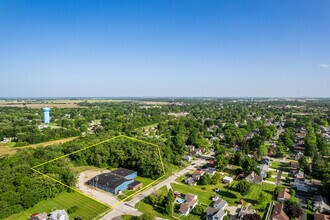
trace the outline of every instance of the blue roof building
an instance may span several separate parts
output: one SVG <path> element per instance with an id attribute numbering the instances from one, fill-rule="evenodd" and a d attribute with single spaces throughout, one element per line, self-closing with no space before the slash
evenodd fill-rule
<path id="1" fill-rule="evenodd" d="M 128 189 L 129 188 L 134 188 L 134 185 L 140 184 L 143 185 L 139 182 L 134 180 L 137 176 L 137 172 L 136 171 L 132 171 L 124 168 L 120 168 L 118 169 L 108 173 L 104 173 L 97 176 L 88 181 L 87 180 L 87 184 L 91 185 L 111 193 L 116 194 L 120 193 L 120 192 Z"/>

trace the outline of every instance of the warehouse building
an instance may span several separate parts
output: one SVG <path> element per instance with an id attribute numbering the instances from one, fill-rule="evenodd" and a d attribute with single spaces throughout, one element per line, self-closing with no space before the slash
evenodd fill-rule
<path id="1" fill-rule="evenodd" d="M 129 189 L 134 190 L 142 187 L 142 183 L 133 179 L 137 177 L 137 173 L 136 171 L 132 171 L 128 169 L 123 168 L 119 168 L 119 169 L 112 171 L 108 173 L 105 173 L 98 175 L 86 182 L 88 184 L 96 187 L 103 190 L 110 192 L 114 194 L 118 194 L 125 190 Z"/>

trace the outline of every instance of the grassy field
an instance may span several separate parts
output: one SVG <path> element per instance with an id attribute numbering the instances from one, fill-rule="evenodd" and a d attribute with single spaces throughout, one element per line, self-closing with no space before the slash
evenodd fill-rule
<path id="1" fill-rule="evenodd" d="M 60 209 L 67 209 L 73 206 L 78 206 L 79 208 L 77 212 L 70 215 L 70 220 L 79 215 L 82 219 L 98 219 L 100 215 L 110 209 L 106 206 L 101 204 L 91 199 L 76 192 L 71 193 L 63 192 L 54 198 L 43 201 L 31 208 L 6 218 L 6 220 L 25 220 L 29 218 L 32 214 L 44 212 L 49 213 L 53 210 Z"/>
<path id="2" fill-rule="evenodd" d="M 15 142 L 12 142 L 4 144 L 1 143 L 0 146 L 0 156 L 6 154 L 12 155 L 16 153 L 17 150 L 27 148 L 31 148 L 44 147 L 57 144 L 60 144 L 71 141 L 79 137 L 69 137 L 71 138 L 67 138 L 56 140 L 54 140 L 46 142 L 35 144 L 33 144 L 21 147 L 15 147 Z"/>
<path id="3" fill-rule="evenodd" d="M 270 167 L 274 169 L 278 169 L 280 167 L 281 163 L 280 161 L 273 161 L 272 160 L 271 165 Z"/>

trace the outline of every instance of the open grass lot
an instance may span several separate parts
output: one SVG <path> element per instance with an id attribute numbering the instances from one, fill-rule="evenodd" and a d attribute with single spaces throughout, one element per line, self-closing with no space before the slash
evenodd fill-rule
<path id="1" fill-rule="evenodd" d="M 210 205 L 212 201 L 211 199 L 212 197 L 213 196 L 218 194 L 214 191 L 215 187 L 220 189 L 219 195 L 223 198 L 231 205 L 237 205 L 237 204 L 239 200 L 242 196 L 237 192 L 232 190 L 228 190 L 227 187 L 225 188 L 226 185 L 219 183 L 216 185 L 210 185 L 202 186 L 196 185 L 198 186 L 189 186 L 185 184 L 177 184 L 173 183 L 171 185 L 174 191 L 178 191 L 178 192 L 186 194 L 189 193 L 196 194 L 198 197 L 199 203 L 202 203 L 206 205 Z"/>
<path id="2" fill-rule="evenodd" d="M 97 219 L 101 216 L 98 216 L 103 213 L 109 209 L 108 207 L 97 202 L 79 193 L 75 192 L 72 193 L 64 192 L 54 198 L 43 201 L 39 203 L 33 207 L 22 212 L 18 213 L 6 218 L 6 220 L 25 220 L 29 218 L 33 214 L 39 212 L 39 213 L 44 212 L 50 213 L 51 210 L 60 209 L 67 209 L 73 206 L 77 206 L 80 208 L 77 212 L 70 215 L 70 220 L 79 215 L 82 219 Z"/>
<path id="3" fill-rule="evenodd" d="M 270 167 L 274 169 L 278 169 L 281 165 L 281 162 L 279 161 L 273 161 L 272 160 L 271 165 Z"/>
<path id="4" fill-rule="evenodd" d="M 253 184 L 252 188 L 250 193 L 244 197 L 244 200 L 247 202 L 251 203 L 252 206 L 257 209 L 265 209 L 268 203 L 272 200 L 273 196 L 273 193 L 275 189 L 275 185 L 267 183 L 262 183 L 264 184 L 260 185 Z M 260 202 L 259 196 L 262 191 L 264 192 L 266 199 L 265 197 L 264 202 Z"/>

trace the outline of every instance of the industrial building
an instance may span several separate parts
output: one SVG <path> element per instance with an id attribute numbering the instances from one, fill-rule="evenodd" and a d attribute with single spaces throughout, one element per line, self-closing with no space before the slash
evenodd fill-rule
<path id="1" fill-rule="evenodd" d="M 45 124 L 49 124 L 50 122 L 50 113 L 49 115 L 50 111 L 50 108 L 46 107 L 42 109 L 44 113 L 44 122 Z"/>
<path id="2" fill-rule="evenodd" d="M 114 194 L 118 194 L 125 190 L 129 189 L 134 190 L 142 187 L 142 183 L 133 179 L 137 177 L 137 173 L 136 171 L 132 171 L 128 169 L 123 168 L 119 168 L 119 169 L 112 171 L 108 173 L 105 173 L 98 175 L 86 182 L 88 184 Z"/>

